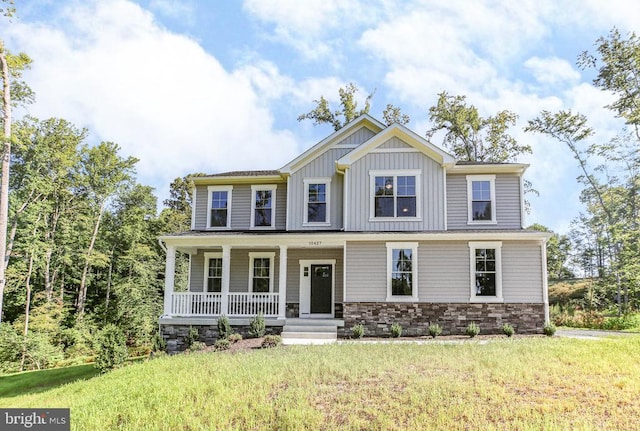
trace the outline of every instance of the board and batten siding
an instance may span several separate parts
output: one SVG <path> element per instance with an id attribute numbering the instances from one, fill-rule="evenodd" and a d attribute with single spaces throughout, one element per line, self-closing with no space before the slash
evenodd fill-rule
<path id="1" fill-rule="evenodd" d="M 334 268 L 335 294 L 335 302 L 339 303 L 343 301 L 343 253 L 342 249 L 322 249 L 314 248 L 296 249 L 288 248 L 287 275 L 287 293 L 286 302 L 291 303 L 299 303 L 300 299 L 300 260 L 314 260 L 335 259 L 336 263 Z"/>
<path id="2" fill-rule="evenodd" d="M 495 181 L 496 203 L 496 216 L 497 224 L 468 224 L 468 213 L 467 182 L 466 175 L 447 175 L 447 230 L 466 229 L 521 229 L 521 210 L 520 177 L 516 175 L 497 174 Z"/>
<path id="3" fill-rule="evenodd" d="M 349 170 L 348 199 L 348 214 L 347 231 L 411 231 L 444 230 L 444 196 L 443 169 L 436 161 L 419 152 L 387 152 L 377 153 L 373 152 L 366 155 L 354 163 Z M 372 192 L 370 182 L 370 170 L 387 170 L 391 172 L 404 169 L 421 170 L 420 196 L 419 200 L 421 216 L 421 220 L 417 221 L 399 219 L 390 221 L 370 221 L 372 201 Z M 395 137 L 391 141 L 403 142 Z"/>
<path id="4" fill-rule="evenodd" d="M 233 184 L 231 203 L 231 230 L 249 230 L 251 223 L 252 193 L 251 184 Z M 195 221 L 194 226 L 195 230 L 207 230 L 208 194 L 208 186 L 199 184 L 196 188 L 196 202 Z M 283 182 L 277 183 L 276 195 L 275 230 L 286 230 L 287 194 L 287 185 Z"/>

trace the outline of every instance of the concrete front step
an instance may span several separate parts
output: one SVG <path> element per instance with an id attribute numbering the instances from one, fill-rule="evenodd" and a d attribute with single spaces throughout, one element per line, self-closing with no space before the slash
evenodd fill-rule
<path id="1" fill-rule="evenodd" d="M 336 339 L 332 339 L 326 338 L 328 339 L 310 338 L 284 338 L 283 336 L 282 341 L 283 345 L 315 345 L 330 344 L 338 342 Z"/>
<path id="2" fill-rule="evenodd" d="M 298 325 L 287 325 L 283 327 L 283 333 L 298 332 L 337 332 L 337 326 L 315 326 L 308 325 L 310 326 Z"/>
<path id="3" fill-rule="evenodd" d="M 280 335 L 283 339 L 288 338 L 311 338 L 326 339 L 328 338 L 337 339 L 337 332 L 284 332 Z"/>
<path id="4" fill-rule="evenodd" d="M 323 344 L 332 343 L 337 340 L 337 328 L 341 322 L 333 319 L 303 319 L 297 318 L 295 319 L 287 319 L 281 335 L 283 344 L 287 345 L 298 344 Z"/>

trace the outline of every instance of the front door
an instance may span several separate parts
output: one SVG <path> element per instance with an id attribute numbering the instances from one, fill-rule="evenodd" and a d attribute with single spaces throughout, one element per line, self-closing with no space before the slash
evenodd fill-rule
<path id="1" fill-rule="evenodd" d="M 310 268 L 311 287 L 310 298 L 310 312 L 313 314 L 332 314 L 332 282 L 333 278 L 332 273 L 332 265 L 324 265 L 311 265 Z"/>

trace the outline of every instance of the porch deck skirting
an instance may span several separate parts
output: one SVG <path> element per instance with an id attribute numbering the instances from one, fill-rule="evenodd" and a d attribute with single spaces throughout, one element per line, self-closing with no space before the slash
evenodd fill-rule
<path id="1" fill-rule="evenodd" d="M 428 336 L 428 328 L 430 324 L 438 324 L 443 330 L 442 335 L 463 335 L 468 324 L 474 322 L 480 326 L 482 334 L 502 334 L 502 324 L 508 323 L 512 325 L 518 334 L 541 334 L 545 321 L 544 304 L 540 303 L 418 303 L 402 302 L 398 303 L 388 302 L 344 302 L 343 310 L 344 327 L 338 329 L 338 337 L 351 337 L 351 327 L 361 323 L 365 328 L 365 336 L 385 337 L 390 335 L 390 328 L 393 323 L 399 323 L 402 327 L 404 336 Z"/>

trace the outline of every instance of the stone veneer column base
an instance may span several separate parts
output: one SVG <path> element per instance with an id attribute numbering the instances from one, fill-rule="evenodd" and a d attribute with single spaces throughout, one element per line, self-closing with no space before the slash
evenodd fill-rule
<path id="1" fill-rule="evenodd" d="M 365 336 L 385 337 L 390 335 L 390 326 L 394 323 L 399 323 L 403 329 L 403 335 L 410 336 L 427 336 L 429 324 L 438 324 L 442 329 L 442 335 L 463 335 L 468 324 L 474 322 L 480 326 L 482 334 L 501 334 L 503 324 L 508 323 L 513 326 L 517 334 L 538 334 L 542 332 L 545 321 L 544 305 L 540 303 L 413 303 L 403 302 L 399 303 L 359 302 L 359 303 L 343 303 L 343 319 L 345 323 L 344 328 L 338 328 L 338 336 L 345 337 L 351 337 L 351 328 L 357 324 L 362 324 L 365 328 Z"/>

